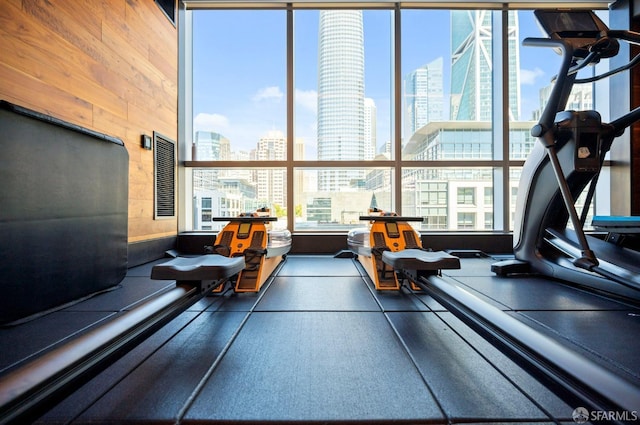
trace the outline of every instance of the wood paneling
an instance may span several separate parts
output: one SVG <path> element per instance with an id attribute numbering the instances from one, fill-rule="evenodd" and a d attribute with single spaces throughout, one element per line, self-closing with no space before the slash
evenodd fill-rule
<path id="1" fill-rule="evenodd" d="M 176 141 L 177 134 L 177 30 L 152 0 L 4 0 L 0 12 L 0 98 L 121 139 L 125 142 L 129 157 L 129 241 L 139 241 L 175 235 L 177 231 L 176 219 L 153 220 L 153 153 L 140 148 L 140 138 L 143 133 L 151 136 L 154 130 Z"/>

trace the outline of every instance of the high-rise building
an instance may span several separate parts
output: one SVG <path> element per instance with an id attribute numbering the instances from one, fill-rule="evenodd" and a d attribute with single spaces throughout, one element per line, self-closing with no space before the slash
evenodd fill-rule
<path id="1" fill-rule="evenodd" d="M 451 42 L 452 48 L 451 97 L 450 118 L 454 120 L 477 121 L 491 121 L 493 107 L 492 28 L 492 11 L 484 10 L 453 10 L 451 14 Z M 509 110 L 510 120 L 518 120 L 520 103 L 518 27 L 517 11 L 508 11 L 508 62 L 509 100 Z"/>
<path id="2" fill-rule="evenodd" d="M 589 110 L 593 109 L 593 88 L 591 84 L 577 84 L 574 85 L 568 98 L 564 110 Z M 540 107 L 532 112 L 532 120 L 537 121 L 540 119 L 542 112 L 546 106 L 549 98 L 555 84 L 550 84 L 539 89 L 539 101 Z"/>
<path id="3" fill-rule="evenodd" d="M 256 169 L 257 193 L 258 201 L 265 201 L 272 205 L 286 206 L 286 170 L 282 169 L 267 169 Z M 286 139 L 282 131 L 274 131 L 269 132 L 258 141 L 255 153 L 257 161 L 282 160 L 286 159 Z"/>
<path id="4" fill-rule="evenodd" d="M 196 131 L 195 136 L 196 159 L 201 161 L 212 160 L 220 160 L 221 146 L 228 146 L 229 142 L 226 138 L 217 132 L 205 131 Z"/>
<path id="5" fill-rule="evenodd" d="M 451 11 L 451 76 L 450 121 L 435 122 L 432 118 L 424 124 L 418 122 L 416 106 L 414 117 L 418 125 L 408 137 L 402 153 L 405 159 L 432 161 L 439 160 L 492 159 L 494 148 L 492 125 L 493 96 L 492 29 L 492 11 Z M 405 192 L 403 213 L 425 217 L 423 229 L 494 229 L 494 203 L 493 170 L 487 167 L 471 167 L 467 169 L 457 167 L 436 169 L 425 168 L 407 169 L 402 175 Z M 528 151 L 535 141 L 530 132 L 532 122 L 519 122 L 519 60 L 517 12 L 509 11 L 508 16 L 507 50 L 509 91 L 508 105 L 510 122 L 509 138 L 511 142 L 510 153 Z M 517 178 L 511 182 L 511 191 L 517 187 Z M 410 78 L 406 80 L 408 94 Z M 406 106 L 412 105 L 407 98 Z"/>
<path id="6" fill-rule="evenodd" d="M 405 140 L 409 140 L 414 133 L 420 128 L 432 121 L 440 121 L 444 120 L 443 66 L 443 58 L 439 57 L 433 61 L 409 73 L 405 79 L 405 91 L 404 96 L 405 108 L 404 125 L 405 135 L 404 133 Z"/>
<path id="7" fill-rule="evenodd" d="M 509 104 L 509 121 L 516 121 L 521 119 L 520 106 L 521 93 L 520 82 L 520 54 L 518 11 L 510 11 L 508 14 L 508 53 L 506 59 L 508 60 Z"/>
<path id="8" fill-rule="evenodd" d="M 218 133 L 209 131 L 196 131 L 194 141 L 194 159 L 203 161 L 220 159 L 220 150 L 221 144 L 228 144 L 228 140 Z M 196 191 L 201 190 L 214 190 L 218 188 L 218 179 L 220 175 L 220 171 L 215 169 L 193 169 L 193 186 Z"/>
<path id="9" fill-rule="evenodd" d="M 318 111 L 317 144 L 319 160 L 365 160 L 365 155 L 364 58 L 364 41 L 362 11 L 356 10 L 320 10 L 318 60 Z M 360 170 L 323 170 L 318 173 L 318 190 L 323 191 L 339 191 L 349 187 L 353 182 L 365 178 Z"/>
<path id="10" fill-rule="evenodd" d="M 373 160 L 376 154 L 377 138 L 377 133 L 376 129 L 377 125 L 376 116 L 377 109 L 374 100 L 370 98 L 365 98 L 364 105 L 364 126 L 365 160 Z"/>

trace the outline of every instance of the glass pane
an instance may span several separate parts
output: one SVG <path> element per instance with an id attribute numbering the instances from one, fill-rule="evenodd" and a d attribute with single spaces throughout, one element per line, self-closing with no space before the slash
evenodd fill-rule
<path id="1" fill-rule="evenodd" d="M 191 160 L 253 160 L 262 159 L 256 149 L 261 139 L 284 138 L 286 133 L 286 12 L 279 10 L 198 10 L 193 13 L 193 121 L 194 135 Z M 277 159 L 285 159 L 286 150 L 276 153 Z"/>
<path id="2" fill-rule="evenodd" d="M 594 196 L 590 203 L 584 224 L 584 230 L 593 230 L 592 221 L 594 215 L 610 215 L 610 167 L 603 167 L 597 183 Z M 519 181 L 522 169 L 521 167 L 515 167 L 510 170 L 511 202 L 511 229 L 514 228 L 513 221 L 515 217 L 515 210 Z M 586 202 L 589 186 L 587 186 L 575 201 L 575 205 L 578 216 L 581 216 Z M 566 227 L 573 228 L 569 219 Z M 557 183 L 554 179 L 551 183 L 557 186 Z"/>
<path id="3" fill-rule="evenodd" d="M 274 229 L 287 229 L 286 197 L 286 168 L 245 168 L 241 169 L 233 168 L 222 169 L 202 168 L 190 168 L 193 181 L 193 230 L 221 230 L 226 222 L 211 221 L 211 217 L 235 217 L 242 213 L 253 212 L 260 208 L 266 207 L 270 209 L 272 216 L 278 216 L 278 221 L 271 224 Z"/>
<path id="4" fill-rule="evenodd" d="M 488 168 L 404 168 L 402 174 L 402 185 L 403 215 L 425 217 L 419 230 L 490 230 L 494 229 L 493 208 L 493 179 L 494 169 Z"/>
<path id="5" fill-rule="evenodd" d="M 525 160 L 538 140 L 530 135 L 530 128 L 537 123 L 551 93 L 554 78 L 561 66 L 561 57 L 551 48 L 522 46 L 523 40 L 528 37 L 548 37 L 541 30 L 532 11 L 514 11 L 516 27 L 520 31 L 517 37 L 520 58 L 519 73 L 510 76 L 510 95 L 520 97 L 520 115 L 510 116 L 510 160 Z M 589 110 L 594 109 L 602 111 L 603 122 L 607 119 L 609 103 L 608 80 L 594 84 L 574 84 L 565 110 Z M 610 211 L 609 195 L 604 184 L 599 183 L 594 203 L 597 211 Z M 580 71 L 577 78 L 583 78 L 604 72 L 609 68 L 609 60 L 602 60 L 598 65 L 588 67 Z M 519 169 L 513 169 L 511 173 L 511 188 L 517 188 Z M 577 210 L 581 211 L 584 204 L 584 195 L 576 201 Z M 597 14 L 606 21 L 608 16 L 606 12 L 601 11 Z M 515 208 L 515 198 L 512 204 L 512 227 Z M 591 220 L 591 212 L 585 226 L 588 228 Z M 607 166 L 602 175 L 608 175 Z M 591 204 L 590 212 L 595 207 Z M 594 106 L 594 98 L 598 103 Z M 598 97 L 594 96 L 597 90 Z"/>
<path id="6" fill-rule="evenodd" d="M 520 179 L 522 172 L 522 167 L 511 167 L 509 170 L 509 220 L 510 225 L 508 230 L 514 230 L 514 222 L 516 210 L 516 206 L 519 184 Z"/>
<path id="7" fill-rule="evenodd" d="M 533 146 L 538 141 L 524 131 L 537 123 L 553 87 L 553 81 L 561 64 L 561 57 L 551 48 L 527 46 L 522 45 L 524 39 L 528 37 L 547 37 L 540 29 L 532 11 L 512 12 L 516 23 L 515 28 L 519 31 L 517 48 L 519 52 L 516 57 L 520 57 L 519 72 L 515 74 L 510 74 L 510 97 L 520 98 L 519 104 L 520 108 L 518 113 L 510 116 L 511 137 L 510 152 L 510 160 L 526 159 Z M 565 110 L 588 110 L 593 109 L 593 98 L 594 84 L 576 84 L 573 88 Z M 593 74 L 595 67 L 588 67 L 580 71 L 578 78 L 583 78 Z M 602 99 L 608 98 L 608 93 L 603 93 Z M 602 68 L 597 71 L 602 73 Z M 603 68 L 601 63 L 598 67 Z"/>
<path id="8" fill-rule="evenodd" d="M 386 154 L 386 159 L 390 158 L 392 87 L 391 73 L 392 65 L 392 10 L 301 10 L 294 13 L 294 60 L 295 90 L 294 95 L 295 137 L 303 147 L 295 151 L 295 160 L 372 160 L 378 155 Z M 328 174 L 319 177 L 319 185 L 326 190 L 336 189 L 354 175 L 348 174 Z"/>
<path id="9" fill-rule="evenodd" d="M 406 160 L 450 160 L 493 159 L 492 110 L 493 89 L 492 60 L 492 15 L 491 11 L 402 10 L 402 74 L 404 91 L 403 96 L 403 146 L 402 157 Z"/>
<path id="10" fill-rule="evenodd" d="M 362 168 L 360 169 L 333 169 L 329 171 L 339 174 L 357 173 L 365 176 L 365 179 L 355 179 L 347 186 L 338 191 L 327 191 L 319 189 L 318 183 L 320 174 L 328 170 L 310 169 L 298 169 L 294 171 L 295 230 L 300 231 L 347 231 L 364 223 L 359 220 L 360 215 L 368 215 L 369 208 L 374 207 L 387 211 L 393 211 L 393 204 L 391 186 L 393 173 L 391 168 Z"/>
<path id="11" fill-rule="evenodd" d="M 513 47 L 516 53 L 513 58 L 520 63 L 517 64 L 519 72 L 509 75 L 509 82 L 510 98 L 518 98 L 518 107 L 509 115 L 510 129 L 510 160 L 525 160 L 538 140 L 530 135 L 530 130 L 536 123 L 541 113 L 552 86 L 552 80 L 560 64 L 560 57 L 551 49 L 536 47 L 523 46 L 523 40 L 528 37 L 545 37 L 538 25 L 532 11 L 515 11 L 510 13 L 510 21 L 513 20 L 517 42 Z"/>

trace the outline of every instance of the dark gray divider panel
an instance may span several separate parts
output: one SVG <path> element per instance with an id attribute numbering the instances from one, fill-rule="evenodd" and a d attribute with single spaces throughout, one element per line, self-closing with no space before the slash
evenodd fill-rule
<path id="1" fill-rule="evenodd" d="M 128 154 L 121 140 L 88 130 L 0 100 L 0 324 L 9 322 L 55 308 L 117 285 L 125 277 L 127 267 L 128 189 Z"/>

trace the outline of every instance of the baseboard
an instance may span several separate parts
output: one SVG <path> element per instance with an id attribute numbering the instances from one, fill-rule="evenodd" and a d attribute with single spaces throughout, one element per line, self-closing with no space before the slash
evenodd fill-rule
<path id="1" fill-rule="evenodd" d="M 128 244 L 128 267 L 130 268 L 156 260 L 164 257 L 166 251 L 176 248 L 177 238 L 175 235 L 170 237 L 134 242 Z"/>

